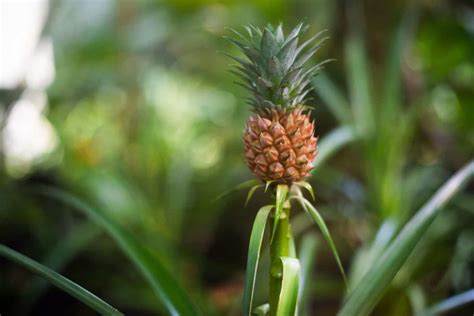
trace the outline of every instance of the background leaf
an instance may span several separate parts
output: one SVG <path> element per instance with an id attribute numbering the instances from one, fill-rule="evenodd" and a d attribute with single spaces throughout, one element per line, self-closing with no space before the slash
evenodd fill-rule
<path id="1" fill-rule="evenodd" d="M 53 188 L 43 188 L 42 192 L 47 195 L 57 199 L 74 208 L 81 211 L 97 224 L 107 231 L 117 244 L 136 266 L 150 284 L 156 295 L 163 303 L 166 307 L 169 313 L 173 315 L 200 315 L 200 313 L 173 275 L 165 269 L 164 265 L 155 257 L 139 242 L 129 233 L 122 228 L 111 218 L 104 213 L 92 207 L 70 194 Z"/>
<path id="2" fill-rule="evenodd" d="M 474 303 L 474 288 L 465 292 L 456 295 L 446 299 L 436 304 L 421 314 L 423 316 L 429 316 L 442 315 L 446 313 L 462 306 L 470 303 Z"/>
<path id="3" fill-rule="evenodd" d="M 39 275 L 49 281 L 56 286 L 79 300 L 101 314 L 106 315 L 124 315 L 116 309 L 92 293 L 68 279 L 52 270 L 29 258 L 4 245 L 0 244 L 0 255 L 20 265 L 34 273 Z"/>
<path id="4" fill-rule="evenodd" d="M 355 316 L 368 315 L 380 298 L 417 244 L 439 212 L 454 195 L 463 188 L 467 181 L 474 176 L 474 161 L 472 161 L 457 173 L 437 191 L 435 195 L 424 205 L 403 229 L 381 257 L 375 263 L 362 279 L 350 295 L 338 314 L 340 316 Z"/>
<path id="5" fill-rule="evenodd" d="M 298 307 L 299 311 L 299 315 L 310 315 L 309 304 L 309 295 L 310 285 L 312 285 L 316 282 L 312 273 L 314 266 L 316 256 L 316 252 L 318 244 L 318 238 L 316 234 L 312 233 L 308 233 L 303 236 L 301 243 L 299 254 L 299 258 L 301 267 L 300 278 L 299 292 Z"/>

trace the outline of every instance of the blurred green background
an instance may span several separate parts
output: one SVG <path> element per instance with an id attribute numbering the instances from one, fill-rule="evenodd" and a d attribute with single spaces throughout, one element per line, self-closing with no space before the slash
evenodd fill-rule
<path id="1" fill-rule="evenodd" d="M 285 0 L 225 1 L 203 0 L 136 1 L 84 0 L 80 1 L 4 1 L 0 4 L 3 27 L 1 31 L 0 150 L 0 241 L 62 273 L 130 315 L 166 315 L 147 283 L 107 235 L 70 207 L 38 193 L 38 188 L 45 185 L 66 189 L 115 218 L 166 263 L 207 315 L 239 315 L 248 240 L 255 212 L 268 198 L 261 193 L 244 209 L 245 192 L 238 192 L 214 202 L 219 194 L 252 177 L 243 162 L 241 135 L 249 110 L 244 101 L 245 91 L 232 82 L 238 79 L 228 72 L 230 60 L 218 51 L 237 54 L 237 49 L 223 38 L 231 27 L 240 30 L 249 23 L 259 26 L 282 22 L 286 31 L 303 20 L 310 25 L 308 36 L 326 28 L 330 38 L 311 63 L 334 57 L 317 79 L 310 103 L 321 143 L 334 131 L 356 130 L 358 137 L 350 137 L 327 160 L 319 162 L 311 180 L 317 196 L 316 203 L 328 222 L 346 268 L 355 280 L 371 263 L 370 244 L 382 234 L 397 230 L 453 172 L 474 157 L 474 4 L 470 1 L 373 1 Z M 408 315 L 443 298 L 474 287 L 474 193 L 472 186 L 443 212 L 375 310 L 373 315 Z M 16 265 L 0 259 L 0 315 L 93 315 L 92 311 L 64 293 L 44 283 Z M 344 293 L 344 286 L 328 247 L 322 241 L 317 248 L 307 315 L 335 315 Z M 296 217 L 295 230 L 304 233 L 311 225 Z M 472 304 L 452 315 L 472 315 Z M 393 45 L 398 39 L 405 44 L 399 55 Z M 384 95 L 384 88 L 392 78 L 394 90 Z M 336 117 L 342 103 L 349 111 Z M 263 301 L 264 281 L 257 301 Z M 367 99 L 374 113 L 366 112 Z"/>

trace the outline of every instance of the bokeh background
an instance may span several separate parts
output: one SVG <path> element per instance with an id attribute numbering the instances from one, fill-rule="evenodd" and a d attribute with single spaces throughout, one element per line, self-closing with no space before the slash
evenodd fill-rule
<path id="1" fill-rule="evenodd" d="M 214 201 L 221 193 L 252 177 L 243 162 L 241 137 L 244 123 L 250 112 L 244 101 L 245 91 L 232 82 L 238 79 L 228 72 L 231 61 L 220 52 L 238 53 L 223 36 L 230 34 L 226 27 L 241 30 L 246 23 L 258 26 L 282 22 L 286 31 L 303 20 L 310 25 L 308 36 L 326 28 L 330 38 L 310 63 L 335 58 L 315 80 L 311 102 L 318 136 L 329 147 L 310 180 L 317 194 L 316 203 L 329 225 L 347 271 L 356 279 L 373 261 L 368 250 L 374 239 L 398 229 L 454 171 L 474 157 L 474 4 L 468 0 L 373 1 L 289 0 L 167 0 L 157 1 L 67 0 L 63 1 L 3 0 L 0 6 L 0 241 L 67 276 L 129 315 L 166 315 L 147 283 L 109 237 L 82 214 L 37 192 L 38 187 L 51 186 L 67 190 L 110 215 L 152 250 L 178 278 L 207 315 L 239 315 L 249 233 L 257 208 L 270 198 L 259 192 L 245 209 L 246 192 L 236 192 Z M 439 300 L 474 287 L 474 193 L 472 185 L 442 212 L 376 309 L 373 315 L 409 315 Z M 94 315 L 87 307 L 10 262 L 0 259 L 0 315 Z M 328 247 L 322 240 L 317 246 L 310 287 L 311 302 L 306 315 L 335 315 L 344 294 L 344 286 Z M 312 225 L 296 215 L 294 225 L 299 237 L 310 231 L 318 233 Z M 384 86 L 393 78 L 394 94 L 384 97 Z M 369 95 L 373 112 L 366 111 L 360 101 Z M 472 304 L 452 315 L 472 315 Z M 351 110 L 349 116 L 338 113 L 342 105 Z M 264 280 L 257 300 L 263 304 Z M 392 43 L 404 43 L 399 55 Z M 354 128 L 364 137 L 355 137 L 350 132 Z"/>

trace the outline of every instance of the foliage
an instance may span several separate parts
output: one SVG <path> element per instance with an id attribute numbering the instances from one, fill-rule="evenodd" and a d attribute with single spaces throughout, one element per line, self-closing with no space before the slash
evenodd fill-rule
<path id="1" fill-rule="evenodd" d="M 465 1 L 426 3 L 409 6 L 404 2 L 263 1 L 169 1 L 165 2 L 129 1 L 51 2 L 48 21 L 40 36 L 53 41 L 55 78 L 49 89 L 29 88 L 30 78 L 14 89 L 0 91 L 0 222 L 1 254 L 0 305 L 4 314 L 94 315 L 94 308 L 116 308 L 125 314 L 238 315 L 255 311 L 261 315 L 268 313 L 268 278 L 270 266 L 271 214 L 275 209 L 272 187 L 252 180 L 216 199 L 221 193 L 251 177 L 243 162 L 240 138 L 243 123 L 249 112 L 227 71 L 229 59 L 216 52 L 238 50 L 221 38 L 246 24 L 262 26 L 281 22 L 288 31 L 305 19 L 311 34 L 326 28 L 330 39 L 318 54 L 324 58 L 336 57 L 313 82 L 316 92 L 309 94 L 320 142 L 313 177 L 298 186 L 308 199 L 303 201 L 292 189 L 288 193 L 292 203 L 291 227 L 295 238 L 289 244 L 284 293 L 291 314 L 298 300 L 298 315 L 347 315 L 371 312 L 376 315 L 429 315 L 447 311 L 459 315 L 472 307 L 473 215 L 472 183 L 440 209 L 438 203 L 448 187 L 441 185 L 458 169 L 454 180 L 472 170 L 474 75 L 471 5 Z M 36 117 L 55 136 L 54 149 L 30 160 L 12 155 L 40 145 L 41 134 L 29 118 Z M 34 277 L 23 266 L 66 288 L 65 294 Z M 32 142 L 8 144 L 8 136 L 16 129 Z M 36 192 L 45 185 L 54 189 L 60 200 Z M 36 116 L 24 111 L 19 100 L 28 101 Z M 300 261 L 299 291 L 295 289 L 297 283 L 295 257 Z M 348 291 L 340 272 L 347 270 Z M 13 116 L 23 118 L 20 123 L 8 121 Z M 71 299 L 69 293 L 87 301 Z"/>

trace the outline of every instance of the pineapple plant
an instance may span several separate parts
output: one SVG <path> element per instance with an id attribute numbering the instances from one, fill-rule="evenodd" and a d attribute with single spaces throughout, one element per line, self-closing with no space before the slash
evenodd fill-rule
<path id="1" fill-rule="evenodd" d="M 300 40 L 308 27 L 300 23 L 286 37 L 280 24 L 277 28 L 269 26 L 262 29 L 252 26 L 247 27 L 247 36 L 232 30 L 236 37 L 229 39 L 245 54 L 244 58 L 229 56 L 238 62 L 231 71 L 241 79 L 238 83 L 247 89 L 250 93 L 248 100 L 253 113 L 247 121 L 243 137 L 245 162 L 258 181 L 249 191 L 248 200 L 258 187 L 271 188 L 275 198 L 275 203 L 261 208 L 257 214 L 251 234 L 244 295 L 244 314 L 250 316 L 253 311 L 261 315 L 296 315 L 299 286 L 299 261 L 296 254 L 290 221 L 290 200 L 297 200 L 320 227 L 331 247 L 341 270 L 342 266 L 326 226 L 316 209 L 305 199 L 300 188 L 305 188 L 313 195 L 311 185 L 303 180 L 310 175 L 317 152 L 317 139 L 314 134 L 315 126 L 309 115 L 309 110 L 305 104 L 312 78 L 324 62 L 311 67 L 306 65 L 309 60 L 321 46 L 325 38 L 321 38 L 322 31 L 304 42 Z M 269 291 L 268 303 L 254 309 L 252 307 L 258 261 L 267 221 L 271 223 Z"/>
<path id="2" fill-rule="evenodd" d="M 300 181 L 307 177 L 312 169 L 312 165 L 317 153 L 317 139 L 314 135 L 314 123 L 310 118 L 304 102 L 306 97 L 310 91 L 310 81 L 321 64 L 307 68 L 306 63 L 318 49 L 324 39 L 320 40 L 320 33 L 306 41 L 300 44 L 301 37 L 307 28 L 301 23 L 285 37 L 281 25 L 276 28 L 269 26 L 262 30 L 251 26 L 247 27 L 248 37 L 236 32 L 237 39 L 230 39 L 245 54 L 246 59 L 231 57 L 238 62 L 233 72 L 242 79 L 240 83 L 252 94 L 248 101 L 254 114 L 248 119 L 243 137 L 246 163 L 255 177 L 265 182 L 269 181 L 288 184 Z"/>

